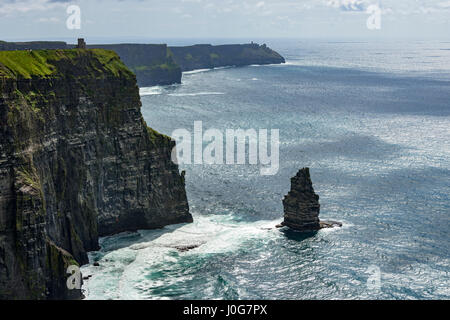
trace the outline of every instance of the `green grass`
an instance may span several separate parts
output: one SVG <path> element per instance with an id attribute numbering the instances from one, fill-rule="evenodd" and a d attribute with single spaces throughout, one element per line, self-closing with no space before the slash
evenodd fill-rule
<path id="1" fill-rule="evenodd" d="M 32 75 L 44 77 L 50 75 L 55 72 L 55 67 L 47 62 L 48 56 L 46 52 L 38 53 L 40 52 L 18 51 L 4 51 L 0 53 L 0 76 L 12 77 L 31 78 Z"/>
<path id="2" fill-rule="evenodd" d="M 38 195 L 42 192 L 42 188 L 41 184 L 40 179 L 35 168 L 36 167 L 32 167 L 30 171 L 24 168 L 23 169 L 18 171 L 18 177 L 20 182 L 24 185 L 30 188 L 30 193 L 34 195 Z"/>
<path id="3" fill-rule="evenodd" d="M 132 70 L 136 72 L 139 71 L 151 71 L 160 69 L 165 70 L 174 70 L 178 68 L 178 65 L 174 64 L 176 63 L 167 62 L 166 63 L 150 65 L 145 65 L 133 67 Z"/>
<path id="4" fill-rule="evenodd" d="M 159 145 L 161 142 L 168 143 L 173 140 L 169 136 L 162 134 L 155 130 L 149 127 L 144 120 L 144 125 L 147 131 L 148 136 L 150 141 L 153 145 Z"/>
<path id="5" fill-rule="evenodd" d="M 66 61 L 76 68 L 78 64 L 84 64 L 84 68 L 89 68 L 98 72 L 109 72 L 116 76 L 122 75 L 131 75 L 131 73 L 121 61 L 115 52 L 101 49 L 82 50 L 76 49 L 70 49 L 66 50 L 36 50 L 30 51 L 26 50 L 8 51 L 0 51 L 0 77 L 13 78 L 20 78 L 29 79 L 35 77 L 43 78 L 58 75 L 58 66 L 60 62 Z M 86 57 L 91 57 L 91 63 L 86 66 Z"/>
<path id="6" fill-rule="evenodd" d="M 110 50 L 98 49 L 92 49 L 88 50 L 83 50 L 92 52 L 94 57 L 98 59 L 102 66 L 108 70 L 116 76 L 123 74 L 131 74 L 130 70 L 126 67 L 115 52 Z M 75 49 L 77 52 L 81 51 Z"/>

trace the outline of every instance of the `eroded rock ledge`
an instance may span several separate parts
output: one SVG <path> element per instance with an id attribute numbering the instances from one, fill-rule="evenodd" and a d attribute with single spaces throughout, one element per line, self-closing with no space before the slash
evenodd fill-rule
<path id="1" fill-rule="evenodd" d="M 286 226 L 297 231 L 315 231 L 324 228 L 341 227 L 342 223 L 334 221 L 320 221 L 319 216 L 320 211 L 319 196 L 315 193 L 310 176 L 309 168 L 302 168 L 291 180 L 291 189 L 287 195 L 283 198 L 284 214 L 284 220 L 278 227 Z"/>

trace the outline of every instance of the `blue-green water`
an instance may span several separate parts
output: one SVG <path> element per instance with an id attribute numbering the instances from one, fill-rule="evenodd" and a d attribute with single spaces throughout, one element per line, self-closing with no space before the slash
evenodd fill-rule
<path id="1" fill-rule="evenodd" d="M 450 43 L 436 42 L 390 43 L 358 43 L 274 41 L 270 45 L 288 58 L 285 65 L 241 67 L 183 74 L 183 85 L 141 89 L 144 116 L 148 124 L 159 131 L 170 135 L 174 129 L 183 128 L 193 131 L 193 121 L 203 120 L 203 129 L 255 128 L 280 129 L 280 170 L 275 176 L 261 176 L 257 165 L 185 165 L 188 196 L 194 224 L 170 226 L 160 230 L 127 233 L 102 239 L 102 251 L 91 254 L 91 260 L 100 260 L 100 267 L 85 266 L 82 273 L 94 275 L 84 285 L 88 299 L 419 299 L 450 298 Z M 272 228 L 282 220 L 282 198 L 290 188 L 290 178 L 303 166 L 310 166 L 313 183 L 321 201 L 321 218 L 343 221 L 344 227 L 306 235 Z M 367 286 L 369 267 L 380 268 L 380 290 Z M 174 245 L 200 245 L 188 252 L 179 252 Z"/>

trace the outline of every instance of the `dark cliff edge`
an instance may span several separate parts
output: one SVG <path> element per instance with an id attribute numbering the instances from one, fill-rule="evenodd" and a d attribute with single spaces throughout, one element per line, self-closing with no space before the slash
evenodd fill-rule
<path id="1" fill-rule="evenodd" d="M 158 133 L 147 126 L 140 112 L 141 103 L 135 75 L 129 71 L 113 51 L 95 50 L 0 51 L 0 299 L 75 299 L 81 296 L 81 290 L 68 290 L 66 284 L 68 266 L 88 263 L 87 252 L 98 249 L 98 237 L 130 230 L 157 228 L 174 223 L 192 222 L 185 191 L 184 177 L 171 159 L 171 151 L 175 142 L 168 137 Z"/>
<path id="2" fill-rule="evenodd" d="M 190 46 L 168 46 L 164 44 L 120 44 L 90 45 L 86 47 L 111 50 L 115 51 L 126 65 L 136 74 L 138 85 L 142 87 L 158 85 L 168 85 L 181 83 L 182 77 L 182 71 L 189 71 L 197 69 L 210 69 L 218 67 L 274 64 L 285 63 L 285 59 L 279 54 L 265 45 L 259 45 L 255 43 L 241 44 L 219 45 L 202 44 Z M 27 50 L 50 49 L 63 49 L 74 48 L 76 45 L 69 45 L 64 42 L 43 41 L 39 42 L 6 42 L 0 41 L 0 50 Z"/>
<path id="3" fill-rule="evenodd" d="M 26 50 L 34 50 L 57 49 L 67 49 L 68 47 L 66 42 L 60 41 L 41 41 L 19 42 L 12 42 L 0 41 L 0 51 Z"/>
<path id="4" fill-rule="evenodd" d="M 202 44 L 190 46 L 178 47 L 170 47 L 175 61 L 181 67 L 182 71 L 188 71 L 198 69 L 208 69 L 217 67 L 232 66 L 237 66 L 275 64 L 285 63 L 285 59 L 279 54 L 265 45 L 259 45 L 255 43 L 249 44 L 241 44 L 219 45 L 215 46 L 208 44 Z"/>
<path id="5" fill-rule="evenodd" d="M 291 180 L 291 189 L 287 195 L 283 198 L 284 216 L 284 221 L 278 226 L 286 226 L 297 231 L 304 231 L 309 232 L 318 230 L 324 228 L 341 227 L 342 223 L 334 221 L 319 221 L 319 215 L 320 211 L 319 196 L 315 193 L 310 176 L 309 168 L 302 168 Z"/>

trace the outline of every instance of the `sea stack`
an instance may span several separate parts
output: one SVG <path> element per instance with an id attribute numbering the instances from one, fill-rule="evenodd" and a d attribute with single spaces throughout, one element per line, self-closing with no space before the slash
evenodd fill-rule
<path id="1" fill-rule="evenodd" d="M 315 231 L 320 229 L 338 226 L 342 226 L 341 223 L 333 221 L 319 221 L 319 215 L 320 211 L 319 196 L 315 193 L 310 176 L 309 168 L 302 168 L 291 180 L 291 189 L 287 195 L 283 198 L 284 216 L 284 220 L 281 225 L 299 231 Z"/>
<path id="2" fill-rule="evenodd" d="M 85 49 L 87 48 L 86 43 L 84 39 L 85 38 L 78 38 L 78 43 L 76 47 L 78 49 Z"/>

